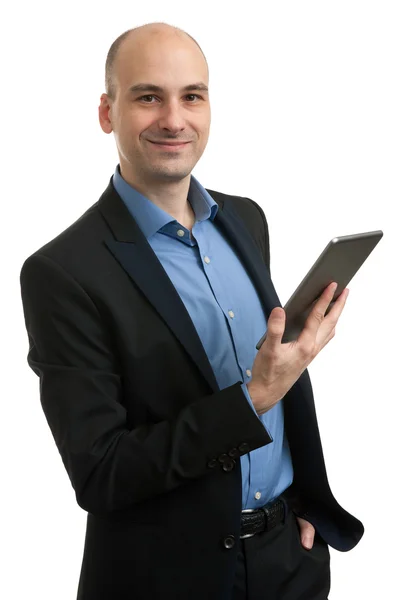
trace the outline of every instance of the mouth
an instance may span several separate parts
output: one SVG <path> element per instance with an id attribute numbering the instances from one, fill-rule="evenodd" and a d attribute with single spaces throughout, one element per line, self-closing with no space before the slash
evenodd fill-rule
<path id="1" fill-rule="evenodd" d="M 182 143 L 174 142 L 161 142 L 163 143 L 153 142 L 149 140 L 147 140 L 151 143 L 158 149 L 163 149 L 171 151 L 179 150 L 187 146 L 190 142 L 180 142 Z"/>

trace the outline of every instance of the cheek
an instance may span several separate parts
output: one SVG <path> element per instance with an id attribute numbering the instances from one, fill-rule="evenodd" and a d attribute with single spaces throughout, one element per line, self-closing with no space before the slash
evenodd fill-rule
<path id="1" fill-rule="evenodd" d="M 121 130 L 124 136 L 133 138 L 145 135 L 145 133 L 151 126 L 153 122 L 151 115 L 144 114 L 134 110 L 129 109 L 123 116 L 121 126 Z"/>
<path id="2" fill-rule="evenodd" d="M 204 114 L 200 120 L 199 126 L 201 131 L 203 135 L 208 135 L 210 127 L 211 122 L 211 118 L 210 111 L 208 114 Z"/>
<path id="3" fill-rule="evenodd" d="M 208 140 L 210 128 L 210 123 L 204 122 L 206 123 L 203 123 L 201 128 L 200 131 L 202 141 L 206 144 Z"/>

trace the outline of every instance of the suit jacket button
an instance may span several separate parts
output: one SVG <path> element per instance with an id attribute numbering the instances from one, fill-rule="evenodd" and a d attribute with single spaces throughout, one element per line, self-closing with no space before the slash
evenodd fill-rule
<path id="1" fill-rule="evenodd" d="M 218 463 L 217 459 L 212 459 L 207 463 L 207 467 L 209 468 L 213 468 L 217 466 L 218 464 Z"/>
<path id="2" fill-rule="evenodd" d="M 239 456 L 239 452 L 237 448 L 232 448 L 228 453 L 228 455 L 232 458 L 237 458 Z"/>
<path id="3" fill-rule="evenodd" d="M 235 462 L 232 458 L 228 457 L 228 460 L 224 460 L 222 467 L 222 469 L 226 472 L 228 472 L 234 469 L 236 463 Z"/>
<path id="4" fill-rule="evenodd" d="M 218 461 L 222 463 L 223 463 L 228 460 L 229 460 L 229 458 L 227 454 L 222 454 L 218 457 Z"/>
<path id="5" fill-rule="evenodd" d="M 242 443 L 238 446 L 238 450 L 243 454 L 248 452 L 249 450 L 249 446 L 246 442 Z"/>
<path id="6" fill-rule="evenodd" d="M 235 543 L 235 537 L 232 535 L 230 535 L 225 538 L 224 539 L 223 543 L 225 548 L 230 549 L 234 547 Z"/>

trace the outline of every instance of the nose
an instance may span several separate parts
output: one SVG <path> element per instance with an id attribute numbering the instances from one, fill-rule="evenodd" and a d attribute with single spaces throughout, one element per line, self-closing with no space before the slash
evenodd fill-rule
<path id="1" fill-rule="evenodd" d="M 174 103 L 168 103 L 166 106 L 162 107 L 160 116 L 158 120 L 158 123 L 161 129 L 165 129 L 174 133 L 181 131 L 185 128 L 185 118 L 183 114 L 184 109 L 178 103 L 172 102 Z"/>

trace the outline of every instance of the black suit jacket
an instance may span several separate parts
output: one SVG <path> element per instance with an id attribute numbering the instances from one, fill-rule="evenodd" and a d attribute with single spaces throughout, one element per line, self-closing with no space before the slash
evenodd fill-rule
<path id="1" fill-rule="evenodd" d="M 175 598 L 179 600 L 225 600 L 233 586 L 237 544 L 224 543 L 225 537 L 239 537 L 241 507 L 241 477 L 240 456 L 270 442 L 268 434 L 246 400 L 239 382 L 221 391 L 190 316 L 163 267 L 115 190 L 111 181 L 99 200 L 65 231 L 27 258 L 22 267 L 20 277 L 24 314 L 29 340 L 28 364 L 40 378 L 40 396 L 43 409 L 80 506 L 88 512 L 85 546 L 78 593 L 78 600 L 122 600 Z M 284 398 L 285 421 L 294 467 L 294 482 L 289 491 L 327 542 L 338 550 L 347 551 L 357 544 L 363 533 L 363 525 L 336 502 L 328 485 L 309 377 L 306 370 Z M 236 250 L 256 287 L 267 317 L 280 304 L 270 277 L 268 228 L 263 210 L 252 200 L 208 190 L 220 207 L 214 222 Z"/>

